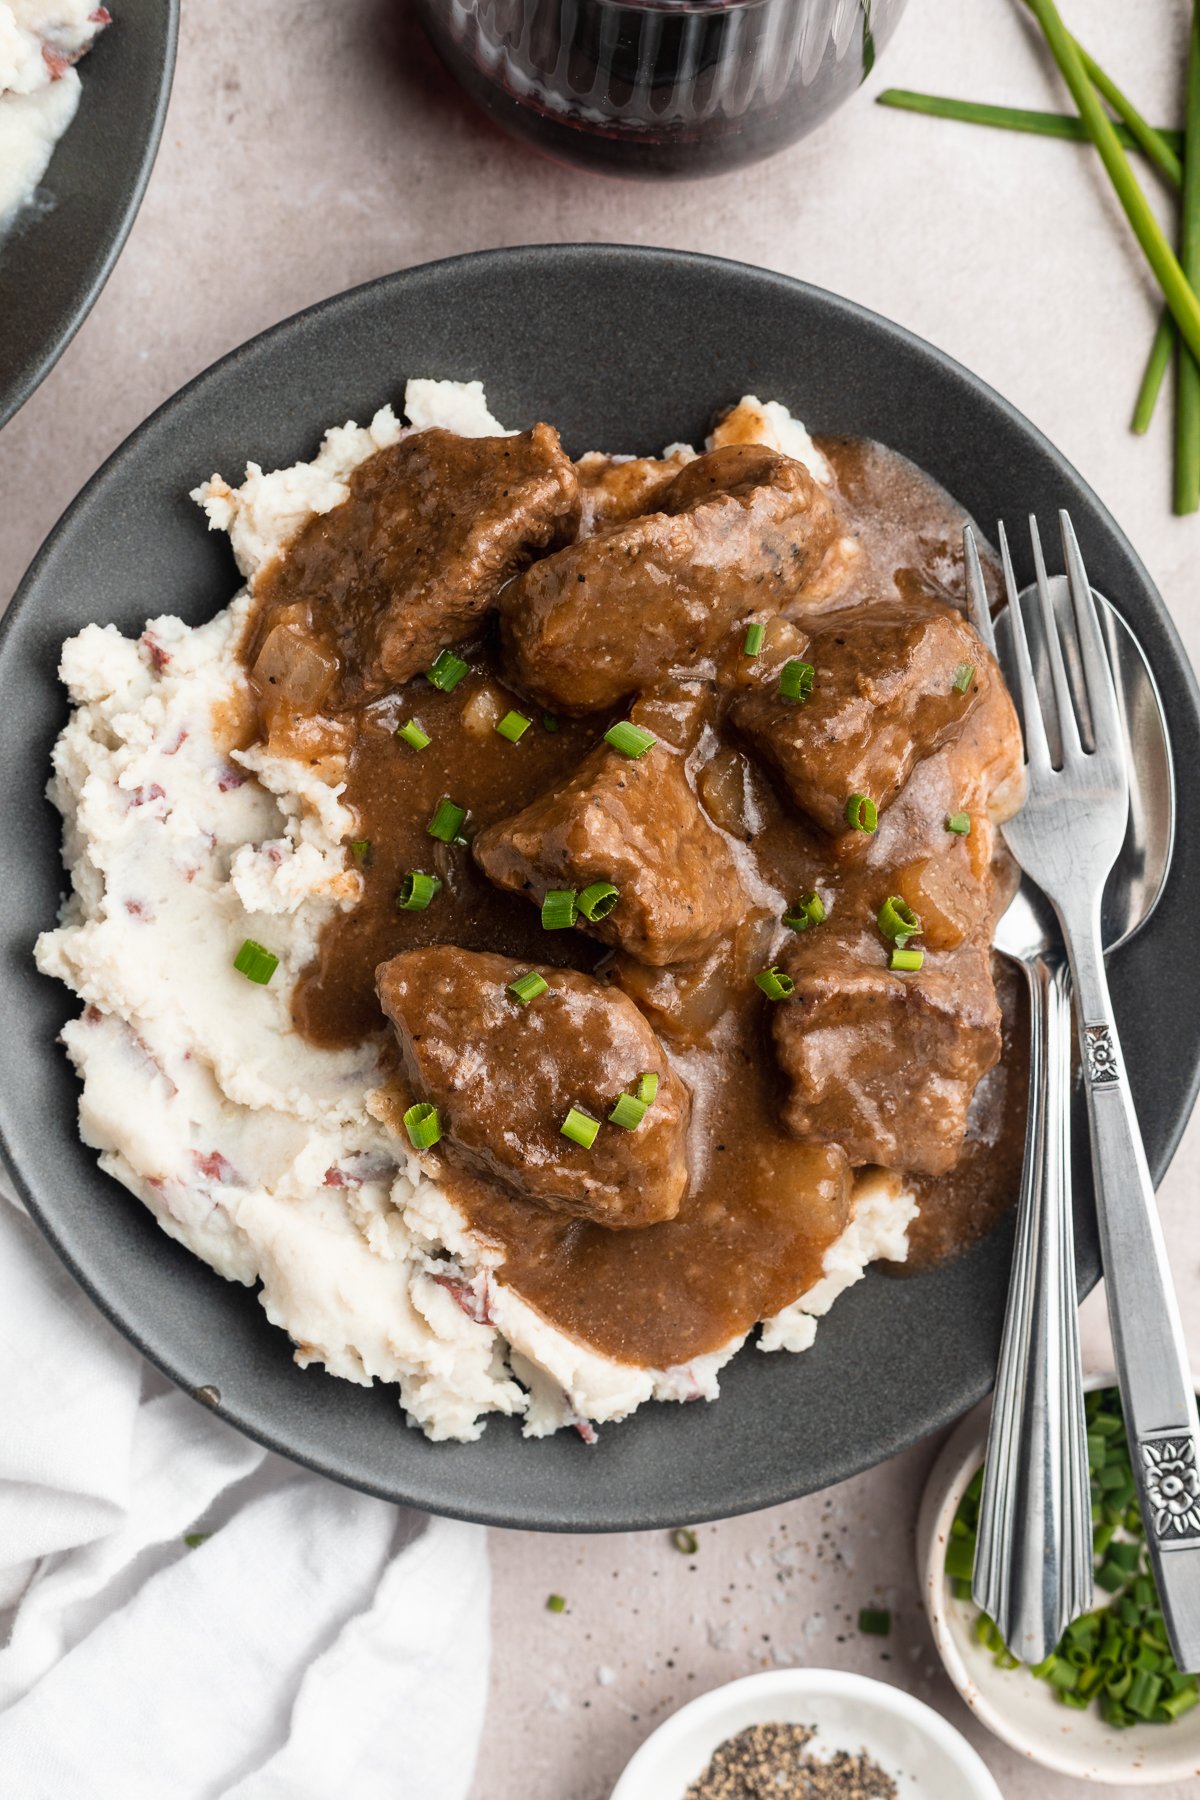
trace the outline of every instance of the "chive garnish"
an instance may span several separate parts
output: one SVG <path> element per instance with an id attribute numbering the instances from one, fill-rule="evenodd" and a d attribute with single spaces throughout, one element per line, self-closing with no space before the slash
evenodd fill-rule
<path id="1" fill-rule="evenodd" d="M 560 1128 L 560 1134 L 587 1150 L 591 1148 L 600 1129 L 600 1121 L 573 1105 L 569 1110 Z"/>
<path id="2" fill-rule="evenodd" d="M 953 689 L 962 695 L 966 693 L 975 677 L 975 666 L 967 663 L 961 663 L 956 670 L 953 682 Z"/>
<path id="3" fill-rule="evenodd" d="M 430 1148 L 440 1140 L 442 1133 L 438 1109 L 429 1102 L 413 1104 L 403 1115 L 403 1122 L 412 1146 L 416 1149 Z"/>
<path id="4" fill-rule="evenodd" d="M 635 725 L 628 719 L 616 723 L 605 732 L 604 739 L 612 748 L 633 759 L 639 759 L 658 742 L 655 735 Z"/>
<path id="5" fill-rule="evenodd" d="M 559 722 L 556 716 L 552 714 L 547 713 L 542 716 L 543 729 L 552 733 L 557 731 L 559 727 Z"/>
<path id="6" fill-rule="evenodd" d="M 199 1547 L 213 1535 L 211 1532 L 194 1531 L 184 1534 L 183 1540 L 187 1549 L 194 1549 Z"/>
<path id="7" fill-rule="evenodd" d="M 756 657 L 761 652 L 765 636 L 765 624 L 755 622 L 750 624 L 747 628 L 743 645 L 743 655 L 750 657 Z"/>
<path id="8" fill-rule="evenodd" d="M 532 722 L 529 718 L 511 709 L 495 727 L 496 732 L 511 743 L 516 744 L 529 728 Z"/>
<path id="9" fill-rule="evenodd" d="M 246 939 L 233 960 L 234 968 L 255 984 L 262 985 L 269 983 L 278 965 L 279 958 L 254 940 Z"/>
<path id="10" fill-rule="evenodd" d="M 773 966 L 756 974 L 754 978 L 757 985 L 770 1001 L 778 1001 L 789 997 L 795 992 L 795 984 L 790 976 Z"/>
<path id="11" fill-rule="evenodd" d="M 564 929 L 574 925 L 577 917 L 577 896 L 575 890 L 551 890 L 545 895 L 541 910 L 541 922 L 544 930 Z"/>
<path id="12" fill-rule="evenodd" d="M 652 1104 L 656 1098 L 659 1086 L 659 1076 L 657 1072 L 650 1071 L 640 1075 L 638 1084 L 637 1097 L 648 1106 Z"/>
<path id="13" fill-rule="evenodd" d="M 598 881 L 591 884 L 578 895 L 577 904 L 577 911 L 590 922 L 597 922 L 603 919 L 612 911 L 619 897 L 619 889 L 609 881 Z"/>
<path id="14" fill-rule="evenodd" d="M 923 967 L 924 953 L 921 949 L 914 950 L 898 946 L 892 949 L 888 968 L 896 972 L 917 972 Z"/>
<path id="15" fill-rule="evenodd" d="M 698 1550 L 698 1537 L 692 1529 L 680 1527 L 672 1531 L 671 1540 L 673 1547 L 682 1554 L 695 1555 Z"/>
<path id="16" fill-rule="evenodd" d="M 567 1603 L 565 1597 L 559 1594 L 553 1593 L 546 1598 L 546 1610 L 556 1614 L 560 1614 L 565 1611 Z"/>
<path id="17" fill-rule="evenodd" d="M 442 842 L 451 843 L 457 840 L 466 817 L 466 809 L 460 807 L 448 798 L 442 798 L 426 828 L 429 835 Z"/>
<path id="18" fill-rule="evenodd" d="M 945 823 L 946 830 L 956 835 L 965 836 L 970 834 L 971 828 L 971 816 L 969 812 L 961 811 L 947 816 Z"/>
<path id="19" fill-rule="evenodd" d="M 819 895 L 814 891 L 802 896 L 783 916 L 782 924 L 798 933 L 824 921 L 827 915 L 827 908 Z"/>
<path id="20" fill-rule="evenodd" d="M 433 664 L 425 673 L 431 684 L 443 692 L 451 693 L 469 672 L 469 665 L 450 651 L 445 649 L 438 654 Z"/>
<path id="21" fill-rule="evenodd" d="M 626 1093 L 620 1095 L 608 1117 L 609 1121 L 628 1131 L 636 1130 L 641 1123 L 648 1109 L 647 1103 L 632 1095 Z"/>
<path id="22" fill-rule="evenodd" d="M 889 1636 L 891 1628 L 891 1614 L 888 1609 L 862 1608 L 858 1616 L 858 1632 L 868 1635 Z"/>
<path id="23" fill-rule="evenodd" d="M 845 816 L 851 827 L 857 830 L 872 833 L 877 829 L 878 811 L 876 804 L 869 796 L 860 793 L 850 795 L 845 808 Z"/>
<path id="24" fill-rule="evenodd" d="M 424 731 L 415 719 L 411 719 L 397 729 L 395 735 L 416 751 L 421 751 L 430 745 L 431 739 Z"/>
<path id="25" fill-rule="evenodd" d="M 511 994 L 523 1005 L 527 1005 L 548 990 L 549 985 L 541 975 L 534 971 L 529 971 L 507 984 L 507 991 Z"/>
<path id="26" fill-rule="evenodd" d="M 784 664 L 779 676 L 779 692 L 781 697 L 792 701 L 803 702 L 811 695 L 815 678 L 815 670 L 813 666 L 798 659 L 791 659 Z"/>
<path id="27" fill-rule="evenodd" d="M 922 935 L 921 919 L 902 897 L 893 895 L 886 900 L 877 913 L 877 923 L 884 936 L 892 940 L 902 949 L 912 936 Z"/>
<path id="28" fill-rule="evenodd" d="M 400 910 L 418 911 L 425 910 L 443 885 L 440 879 L 419 871 L 409 871 L 405 875 L 400 889 L 396 897 L 396 905 Z"/>
<path id="29" fill-rule="evenodd" d="M 359 868 L 364 870 L 372 865 L 373 857 L 373 845 L 370 839 L 352 840 L 349 846 L 353 860 Z"/>

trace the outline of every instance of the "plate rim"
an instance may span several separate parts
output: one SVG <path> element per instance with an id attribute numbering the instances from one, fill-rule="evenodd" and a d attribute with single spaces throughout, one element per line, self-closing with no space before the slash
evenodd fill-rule
<path id="1" fill-rule="evenodd" d="M 638 245 L 572 243 L 525 245 L 470 252 L 413 265 L 338 292 L 292 314 L 237 345 L 170 395 L 113 450 L 63 511 L 36 554 L 0 621 L 0 655 L 58 542 L 70 531 L 76 512 L 88 503 L 125 458 L 183 399 L 302 322 L 310 324 L 375 292 L 399 290 L 463 266 L 489 264 L 518 274 L 548 257 L 580 262 L 631 260 L 646 267 L 697 266 L 789 292 L 800 290 L 813 303 L 880 333 L 939 363 L 1034 442 L 1086 494 L 1145 589 L 1157 599 L 1156 619 L 1194 714 L 1200 719 L 1200 688 L 1170 612 L 1118 522 L 1092 488 L 1045 435 L 990 385 L 928 340 L 861 304 L 796 278 L 730 258 Z M 596 1532 L 662 1528 L 678 1520 L 655 1503 L 640 1509 L 634 1496 L 617 1509 L 582 1519 L 543 1497 L 537 1518 L 515 1514 L 507 1503 L 484 1504 L 403 1492 L 401 1487 L 346 1473 L 334 1457 L 300 1449 L 266 1424 L 251 1421 L 240 1408 L 223 1403 L 211 1409 L 246 1435 L 297 1464 L 393 1503 L 419 1505 L 447 1516 L 501 1526 L 567 1532 Z M 60 1239 L 15 1161 L 0 1107 L 0 1156 L 27 1210 L 62 1261 L 110 1323 L 167 1378 L 197 1398 L 197 1392 L 166 1353 L 151 1351 L 138 1327 L 108 1303 Z M 830 1483 L 844 1480 L 950 1425 L 974 1405 L 991 1384 L 985 1381 L 927 1412 L 918 1433 L 880 1442 L 845 1459 Z M 778 1504 L 815 1489 L 794 1479 L 759 1476 L 735 1498 L 697 1505 L 688 1515 L 695 1522 L 735 1516 Z M 1176 1151 L 1200 1091 L 1200 1045 L 1188 1071 L 1186 1094 L 1151 1165 L 1156 1187 Z M 1096 1284 L 1098 1269 L 1081 1269 L 1081 1297 Z M 452 1458 L 455 1445 L 436 1447 Z M 312 437 L 325 427 L 314 419 Z"/>

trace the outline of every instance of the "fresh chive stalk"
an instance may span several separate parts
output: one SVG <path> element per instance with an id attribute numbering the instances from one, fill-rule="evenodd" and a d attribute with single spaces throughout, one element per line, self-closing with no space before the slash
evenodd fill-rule
<path id="1" fill-rule="evenodd" d="M 1089 135 L 1083 121 L 1076 115 L 968 101 L 890 87 L 877 96 L 877 104 L 929 116 L 1076 142 L 1089 142 Z M 1171 155 L 1182 149 L 1183 133 L 1173 129 L 1147 126 L 1156 141 L 1156 153 L 1165 148 Z M 1124 122 L 1114 128 L 1123 148 L 1149 150 Z M 1092 64 L 1091 78 L 1100 86 Z M 1158 153 L 1152 159 L 1161 167 Z"/>
<path id="2" fill-rule="evenodd" d="M 1185 275 L 1194 290 L 1200 287 L 1200 5 L 1194 4 L 1190 25 L 1187 81 L 1186 124 L 1180 231 L 1180 261 Z M 1177 361 L 1174 509 L 1177 515 L 1187 515 L 1200 509 L 1200 370 L 1195 355 L 1181 351 Z"/>

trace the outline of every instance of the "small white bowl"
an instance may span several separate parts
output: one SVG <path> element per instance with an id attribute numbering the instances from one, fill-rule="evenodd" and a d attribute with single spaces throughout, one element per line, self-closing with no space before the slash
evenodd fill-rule
<path id="1" fill-rule="evenodd" d="M 663 1723 L 636 1752 L 614 1789 L 610 1800 L 683 1800 L 688 1786 L 702 1774 L 717 1746 L 748 1726 L 768 1722 L 798 1723 L 817 1727 L 811 1751 L 826 1758 L 839 1749 L 857 1753 L 863 1750 L 895 1779 L 901 1800 L 1002 1800 L 1001 1791 L 976 1752 L 956 1730 L 928 1706 L 903 1691 L 856 1673 L 799 1667 L 749 1676 L 698 1697 Z"/>
<path id="2" fill-rule="evenodd" d="M 1062 1706 L 1046 1683 L 1033 1678 L 1027 1669 L 1001 1670 L 971 1631 L 979 1611 L 972 1602 L 955 1600 L 944 1570 L 945 1549 L 959 1502 L 983 1458 L 990 1407 L 984 1402 L 963 1419 L 943 1448 L 930 1473 L 923 1496 L 917 1527 L 918 1573 L 936 1646 L 950 1679 L 981 1722 L 1012 1747 L 1044 1767 L 1081 1780 L 1127 1788 L 1186 1781 L 1200 1776 L 1200 1707 L 1173 1724 L 1113 1730 L 1095 1710 L 1078 1711 Z M 1085 1390 L 1117 1386 L 1115 1374 L 1101 1373 L 1085 1378 Z"/>

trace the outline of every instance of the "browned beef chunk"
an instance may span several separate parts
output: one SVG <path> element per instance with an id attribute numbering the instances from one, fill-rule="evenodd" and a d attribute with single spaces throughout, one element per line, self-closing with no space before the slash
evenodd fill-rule
<path id="1" fill-rule="evenodd" d="M 639 457 L 622 460 L 597 453 L 585 455 L 575 465 L 580 484 L 582 508 L 580 535 L 584 536 L 658 508 L 662 498 L 686 462 L 692 460 L 691 452 L 678 452 L 668 458 Z"/>
<path id="2" fill-rule="evenodd" d="M 589 754 L 571 779 L 515 816 L 480 833 L 474 844 L 475 859 L 490 879 L 502 887 L 524 892 L 539 907 L 548 890 L 571 888 L 581 892 L 594 882 L 609 881 L 619 888 L 619 899 L 605 918 L 591 925 L 581 918 L 578 925 L 647 964 L 662 965 L 700 958 L 718 938 L 734 929 L 752 907 L 729 843 L 704 814 L 687 776 L 684 755 L 663 738 L 639 760 L 630 759 L 602 743 Z"/>
<path id="3" fill-rule="evenodd" d="M 953 1166 L 960 1151 L 970 1103 L 978 1080 L 1000 1059 L 1001 1029 L 987 943 L 977 934 L 950 951 L 927 950 L 920 972 L 891 973 L 888 948 L 880 933 L 853 925 L 837 928 L 833 921 L 798 936 L 778 961 L 795 982 L 796 995 L 772 1008 L 772 1025 L 779 1062 L 790 1088 L 783 1115 L 785 1126 L 799 1138 L 841 1144 L 853 1165 L 872 1163 L 916 1173 L 939 1174 Z"/>
<path id="4" fill-rule="evenodd" d="M 660 500 L 661 509 L 608 528 L 536 563 L 502 593 L 500 604 L 503 653 L 514 681 L 542 703 L 570 713 L 604 709 L 660 681 L 669 669 L 707 656 L 734 622 L 751 612 L 771 614 L 796 595 L 834 534 L 834 515 L 829 500 L 800 463 L 759 446 L 742 445 L 712 452 L 687 463 Z"/>
<path id="5" fill-rule="evenodd" d="M 382 1007 L 395 1026 L 407 1075 L 419 1096 L 438 1107 L 446 1145 L 465 1162 L 494 1176 L 541 1207 L 586 1218 L 611 1228 L 636 1228 L 675 1217 L 687 1185 L 685 1135 L 691 1102 L 648 1023 L 626 996 L 576 972 L 545 966 L 537 969 L 549 988 L 525 1006 L 507 992 L 507 984 L 528 969 L 501 956 L 439 946 L 403 953 L 380 966 L 376 978 Z M 657 1095 L 634 1131 L 607 1121 L 620 1095 L 635 1092 L 640 1075 L 658 1074 Z M 590 1149 L 562 1135 L 561 1126 L 572 1106 L 603 1122 Z"/>
<path id="6" fill-rule="evenodd" d="M 573 539 L 580 516 L 578 480 L 554 429 L 540 423 L 530 431 L 514 437 L 468 438 L 435 427 L 415 433 L 373 456 L 352 473 L 348 500 L 308 523 L 258 584 L 258 595 L 268 611 L 309 601 L 316 631 L 339 657 L 349 695 L 404 681 L 428 666 L 440 649 L 471 634 L 503 584 L 541 554 Z"/>
<path id="7" fill-rule="evenodd" d="M 917 612 L 893 605 L 849 610 L 812 638 L 802 657 L 815 669 L 811 696 L 802 703 L 781 698 L 776 679 L 737 696 L 731 705 L 731 719 L 778 774 L 797 805 L 828 832 L 847 832 L 846 804 L 853 793 L 868 795 L 881 813 L 905 785 L 914 767 L 958 731 L 993 679 L 993 663 L 968 623 L 950 608 Z"/>

